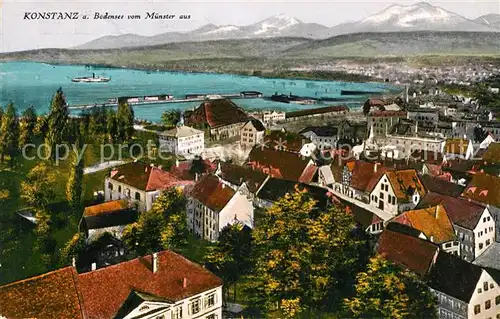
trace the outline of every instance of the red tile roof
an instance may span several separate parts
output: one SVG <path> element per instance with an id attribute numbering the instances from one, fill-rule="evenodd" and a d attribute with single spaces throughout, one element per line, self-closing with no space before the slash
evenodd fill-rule
<path id="1" fill-rule="evenodd" d="M 230 100 L 226 99 L 220 99 L 218 100 L 213 100 L 204 102 L 192 112 L 186 112 L 186 125 L 202 126 L 205 124 L 212 128 L 215 127 L 228 125 L 238 123 L 246 122 L 249 118 L 245 111 Z"/>
<path id="2" fill-rule="evenodd" d="M 255 194 L 257 191 L 268 177 L 268 176 L 260 171 L 251 169 L 252 168 L 236 165 L 231 163 L 221 162 L 220 165 L 220 177 L 224 180 L 236 185 L 240 186 L 244 182 L 247 186 L 250 191 Z"/>
<path id="3" fill-rule="evenodd" d="M 463 199 L 443 195 L 431 192 L 429 192 L 421 201 L 416 208 L 426 208 L 442 204 L 446 210 L 451 221 L 455 224 L 464 228 L 473 230 L 477 224 L 485 208 L 483 206 L 475 204 Z"/>
<path id="4" fill-rule="evenodd" d="M 302 135 L 294 133 L 279 131 L 275 130 L 264 136 L 264 142 L 267 147 L 277 150 L 280 150 L 299 153 L 305 143 L 310 142 L 305 139 Z"/>
<path id="5" fill-rule="evenodd" d="M 376 185 L 381 176 L 390 169 L 383 166 L 379 163 L 368 162 L 360 160 L 357 160 L 352 162 L 347 163 L 347 165 L 352 174 L 350 186 L 358 190 L 365 192 L 370 192 Z"/>
<path id="6" fill-rule="evenodd" d="M 431 243 L 412 236 L 411 236 L 385 229 L 382 233 L 378 241 L 376 250 L 378 254 L 389 260 L 414 272 L 423 278 L 428 273 L 432 264 L 438 253 L 438 247 Z"/>
<path id="7" fill-rule="evenodd" d="M 375 117 L 405 117 L 407 116 L 407 112 L 405 111 L 375 111 L 370 113 L 370 116 Z"/>
<path id="8" fill-rule="evenodd" d="M 173 175 L 177 178 L 181 180 L 189 180 L 194 181 L 196 176 L 190 171 L 193 161 L 183 161 L 171 167 L 169 173 Z M 204 165 L 205 169 L 203 173 L 214 173 L 217 167 L 216 163 L 212 162 L 206 159 L 202 161 Z"/>
<path id="9" fill-rule="evenodd" d="M 416 171 L 413 169 L 404 170 L 388 171 L 386 173 L 388 179 L 392 187 L 396 197 L 403 200 L 410 200 L 414 190 L 417 190 L 420 196 L 424 196 L 426 192 L 424 187 L 421 182 L 418 176 Z"/>
<path id="10" fill-rule="evenodd" d="M 299 182 L 300 182 L 308 184 L 312 182 L 313 182 L 314 177 L 315 177 L 318 170 L 318 167 L 312 163 L 310 163 L 305 169 L 299 178 Z"/>
<path id="11" fill-rule="evenodd" d="M 83 299 L 88 319 L 94 319 L 113 318 L 129 295 L 132 290 L 141 292 L 174 301 L 178 301 L 222 285 L 222 280 L 201 266 L 190 261 L 182 256 L 170 251 L 163 251 L 158 253 L 158 269 L 156 273 L 152 273 L 152 256 L 148 255 L 115 265 L 78 275 L 78 282 Z M 183 288 L 184 277 L 188 285 Z"/>
<path id="12" fill-rule="evenodd" d="M 254 147 L 250 153 L 247 161 L 254 169 L 258 169 L 273 177 L 294 181 L 299 181 L 310 161 L 308 158 L 304 158 L 298 154 L 289 152 L 273 150 L 273 149 L 262 147 Z"/>
<path id="13" fill-rule="evenodd" d="M 488 163 L 491 164 L 500 164 L 500 143 L 491 143 L 486 151 L 483 156 L 483 160 Z"/>
<path id="14" fill-rule="evenodd" d="M 141 190 L 146 191 L 163 190 L 174 186 L 186 184 L 171 174 L 157 167 L 152 167 L 149 165 L 142 162 L 131 162 L 115 168 L 111 171 L 110 178 L 114 180 Z"/>
<path id="15" fill-rule="evenodd" d="M 488 204 L 500 208 L 500 177 L 495 176 L 487 174 L 475 174 L 472 179 L 467 186 L 462 194 L 463 197 L 485 204 Z"/>
<path id="16" fill-rule="evenodd" d="M 105 214 L 110 213 L 129 208 L 129 202 L 126 200 L 114 200 L 116 201 L 111 201 L 96 205 L 90 206 L 85 208 L 83 216 L 85 217 L 92 216 L 96 216 Z"/>
<path id="17" fill-rule="evenodd" d="M 68 267 L 9 284 L 0 287 L 0 317 L 13 318 L 27 318 L 50 319 L 58 318 L 65 319 L 84 318 L 84 309 L 82 299 L 77 287 L 77 275 L 76 270 L 72 267 Z"/>
<path id="18" fill-rule="evenodd" d="M 401 214 L 393 219 L 393 221 L 410 226 L 424 233 L 428 239 L 436 243 L 442 243 L 454 240 L 455 236 L 453 226 L 444 207 L 441 204 L 436 206 L 428 208 L 416 210 L 412 210 L 401 213 Z"/>
<path id="19" fill-rule="evenodd" d="M 218 212 L 222 210 L 235 194 L 235 191 L 231 187 L 227 186 L 221 182 L 217 176 L 213 175 L 206 175 L 200 180 L 196 183 L 193 189 L 190 193 L 190 196 L 195 198 L 203 204 L 212 210 Z"/>

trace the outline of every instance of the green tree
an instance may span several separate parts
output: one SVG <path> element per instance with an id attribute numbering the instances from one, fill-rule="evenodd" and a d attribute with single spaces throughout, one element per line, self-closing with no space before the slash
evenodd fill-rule
<path id="1" fill-rule="evenodd" d="M 76 153 L 71 151 L 71 160 L 69 178 L 66 187 L 66 194 L 70 209 L 72 210 L 72 213 L 76 215 L 80 213 L 83 207 L 83 174 L 84 168 L 83 157 L 79 162 Z"/>
<path id="2" fill-rule="evenodd" d="M 21 197 L 25 202 L 28 205 L 38 208 L 45 209 L 49 203 L 53 202 L 56 197 L 55 188 L 56 190 L 56 178 L 55 174 L 49 171 L 49 167 L 44 163 L 40 163 L 30 170 L 25 181 L 21 182 Z"/>
<path id="3" fill-rule="evenodd" d="M 266 211 L 258 227 L 253 232 L 254 270 L 251 277 L 252 284 L 249 291 L 252 297 L 252 303 L 267 312 L 278 311 L 285 317 L 292 317 L 306 310 L 331 310 L 348 294 L 358 270 L 362 267 L 368 255 L 368 245 L 364 237 L 360 236 L 353 218 L 341 207 L 333 207 L 326 211 L 320 209 L 307 191 L 298 189 L 292 194 L 287 194 Z"/>
<path id="4" fill-rule="evenodd" d="M 123 240 L 128 249 L 136 252 L 139 256 L 163 249 L 177 250 L 187 243 L 187 231 L 185 207 L 185 200 L 181 191 L 175 188 L 171 188 L 163 192 L 156 200 L 151 210 L 140 214 L 138 221 L 126 227 L 123 236 Z"/>
<path id="5" fill-rule="evenodd" d="M 60 249 L 60 265 L 63 266 L 69 265 L 72 263 L 72 259 L 74 258 L 78 259 L 79 254 L 85 250 L 86 246 L 85 237 L 85 233 L 76 233 L 65 245 L 64 247 Z"/>
<path id="6" fill-rule="evenodd" d="M 225 284 L 226 292 L 229 285 L 234 284 L 234 294 L 233 299 L 236 300 L 236 282 L 243 276 L 248 274 L 251 269 L 251 258 L 252 238 L 251 229 L 235 222 L 235 224 L 224 227 L 219 234 L 218 242 L 208 247 L 204 258 L 204 262 L 207 268 L 223 279 Z"/>
<path id="7" fill-rule="evenodd" d="M 110 109 L 107 115 L 107 126 L 108 140 L 111 142 L 116 141 L 118 137 L 118 125 L 117 116 L 116 112 L 112 109 Z"/>
<path id="8" fill-rule="evenodd" d="M 134 132 L 134 112 L 132 106 L 125 102 L 120 101 L 117 112 L 117 119 L 118 135 L 121 141 L 127 141 L 131 139 Z"/>
<path id="9" fill-rule="evenodd" d="M 93 141 L 97 141 L 101 142 L 104 140 L 107 133 L 107 113 L 105 107 L 94 107 L 91 112 L 89 121 L 88 132 L 89 136 L 91 137 Z"/>
<path id="10" fill-rule="evenodd" d="M 174 110 L 167 110 L 163 112 L 161 116 L 161 120 L 164 125 L 168 127 L 176 126 L 179 122 L 181 117 L 181 111 L 177 109 L 172 109 Z"/>
<path id="11" fill-rule="evenodd" d="M 356 318 L 392 318 L 396 319 L 415 318 L 437 318 L 436 305 L 435 298 L 426 285 L 420 281 L 416 275 L 393 264 L 380 256 L 376 256 L 371 259 L 366 270 L 358 274 L 355 288 L 355 295 L 351 298 L 345 299 L 346 316 Z"/>
<path id="12" fill-rule="evenodd" d="M 62 144 L 66 140 L 68 127 L 69 112 L 65 97 L 61 87 L 56 92 L 52 99 L 50 110 L 47 119 L 47 133 L 45 137 L 45 142 L 50 148 L 50 159 L 55 161 L 55 149 L 58 144 Z"/>
<path id="13" fill-rule="evenodd" d="M 19 154 L 19 119 L 15 108 L 13 104 L 9 103 L 4 114 L 2 118 L 0 130 L 0 138 L 1 160 L 2 164 L 4 161 L 4 156 L 7 155 L 10 157 L 10 165 L 13 165 L 17 155 Z"/>
<path id="14" fill-rule="evenodd" d="M 21 126 L 20 140 L 19 142 L 21 146 L 31 143 L 35 130 L 37 123 L 37 115 L 35 110 L 33 106 L 31 106 L 24 110 L 22 114 L 22 118 L 20 128 Z"/>

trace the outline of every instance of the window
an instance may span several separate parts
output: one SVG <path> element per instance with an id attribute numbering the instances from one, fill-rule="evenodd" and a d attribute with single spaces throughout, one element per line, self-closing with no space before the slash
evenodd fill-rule
<path id="1" fill-rule="evenodd" d="M 480 305 L 475 305 L 474 308 L 474 314 L 477 314 L 481 312 Z"/>
<path id="2" fill-rule="evenodd" d="M 482 293 L 482 289 L 480 288 L 478 288 L 478 293 Z"/>
<path id="3" fill-rule="evenodd" d="M 182 317 L 182 305 L 178 306 L 173 309 L 172 315 L 172 319 L 181 319 Z"/>
<path id="4" fill-rule="evenodd" d="M 483 285 L 483 287 L 484 291 L 488 291 L 489 289 L 489 287 L 488 282 L 484 282 Z"/>
<path id="5" fill-rule="evenodd" d="M 113 184 L 112 183 L 108 183 L 108 188 L 111 190 L 113 190 Z"/>
<path id="6" fill-rule="evenodd" d="M 135 194 L 135 200 L 140 200 L 141 196 L 140 198 L 140 194 L 141 193 L 137 192 Z"/>
<path id="7" fill-rule="evenodd" d="M 121 186 L 118 186 L 118 192 L 121 193 Z"/>
<path id="8" fill-rule="evenodd" d="M 451 243 L 446 243 L 445 246 L 445 248 L 450 248 L 451 247 Z"/>
<path id="9" fill-rule="evenodd" d="M 490 289 L 493 289 L 494 288 L 494 284 L 492 283 L 490 283 Z"/>
<path id="10" fill-rule="evenodd" d="M 497 296 L 496 296 L 495 300 L 495 304 L 498 305 L 500 304 L 500 295 L 499 295 Z"/>
<path id="11" fill-rule="evenodd" d="M 205 298 L 205 308 L 208 308 L 214 306 L 216 302 L 216 296 L 215 294 L 211 294 Z"/>
<path id="12" fill-rule="evenodd" d="M 490 309 L 491 307 L 491 300 L 487 300 L 485 303 L 485 309 Z"/>
<path id="13" fill-rule="evenodd" d="M 483 247 L 483 243 L 479 243 L 479 249 L 482 249 Z"/>
<path id="14" fill-rule="evenodd" d="M 165 319 L 164 315 L 158 315 L 160 316 L 156 316 L 155 319 Z"/>
<path id="15" fill-rule="evenodd" d="M 488 239 L 487 241 L 486 239 L 486 244 L 487 246 L 490 245 L 490 239 Z"/>
<path id="16" fill-rule="evenodd" d="M 207 316 L 206 319 L 217 319 L 217 318 L 216 314 L 211 314 Z"/>
<path id="17" fill-rule="evenodd" d="M 200 310 L 200 299 L 199 299 L 192 301 L 188 306 L 189 314 L 195 314 L 199 312 Z"/>

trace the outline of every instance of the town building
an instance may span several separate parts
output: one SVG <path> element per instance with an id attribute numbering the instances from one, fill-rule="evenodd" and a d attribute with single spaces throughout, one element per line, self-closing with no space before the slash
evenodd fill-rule
<path id="1" fill-rule="evenodd" d="M 220 140 L 239 136 L 241 128 L 248 120 L 248 116 L 244 110 L 229 99 L 218 99 L 204 102 L 197 108 L 192 111 L 185 111 L 185 124 L 196 128 L 206 130 L 208 133 L 208 137 L 212 140 Z"/>
<path id="2" fill-rule="evenodd" d="M 275 178 L 279 178 L 297 182 L 310 183 L 314 180 L 317 175 L 317 167 L 312 159 L 303 157 L 299 154 L 262 147 L 254 147 L 250 153 L 247 160 L 247 164 L 254 169 L 262 171 L 263 173 Z"/>
<path id="3" fill-rule="evenodd" d="M 140 212 L 147 211 L 152 208 L 153 203 L 163 190 L 173 187 L 183 187 L 191 182 L 186 181 L 182 181 L 171 174 L 157 167 L 140 162 L 131 162 L 112 169 L 108 177 L 105 178 L 104 186 L 105 192 L 105 200 L 110 201 L 122 199 L 126 199 L 135 205 Z"/>
<path id="4" fill-rule="evenodd" d="M 349 111 L 348 107 L 344 106 L 328 106 L 326 107 L 318 108 L 296 111 L 286 112 L 285 118 L 286 122 L 302 120 L 308 118 L 319 118 L 337 116 L 342 115 L 346 115 Z"/>
<path id="5" fill-rule="evenodd" d="M 415 109 L 411 109 L 407 111 L 407 119 L 417 122 L 420 124 L 427 125 L 434 125 L 438 124 L 439 120 L 439 111 L 438 109 L 428 108 L 417 108 Z"/>
<path id="6" fill-rule="evenodd" d="M 172 129 L 159 134 L 159 145 L 161 150 L 164 151 L 175 154 L 184 155 L 192 155 L 199 154 L 203 153 L 204 149 L 204 132 L 184 125 L 180 125 Z"/>
<path id="7" fill-rule="evenodd" d="M 110 201 L 101 204 L 90 206 L 85 208 L 79 224 L 79 231 L 84 233 L 88 243 L 92 242 L 107 232 L 116 238 L 121 239 L 124 228 L 137 220 L 138 215 L 136 210 L 127 199 L 118 200 Z"/>
<path id="8" fill-rule="evenodd" d="M 338 134 L 338 128 L 331 126 L 312 126 L 304 129 L 300 132 L 300 134 L 311 141 L 315 145 L 317 149 L 322 150 L 335 149 L 337 145 L 339 139 Z"/>
<path id="9" fill-rule="evenodd" d="M 439 246 L 441 250 L 459 256 L 460 254 L 460 250 L 459 242 L 455 233 L 452 222 L 449 218 L 445 208 L 441 205 L 422 209 L 406 211 L 390 220 L 390 222 L 394 222 L 406 225 L 418 230 L 423 233 L 425 239 Z"/>
<path id="10" fill-rule="evenodd" d="M 244 183 L 251 194 L 255 195 L 259 190 L 266 182 L 271 176 L 265 174 L 258 170 L 225 162 L 219 162 L 216 170 L 215 175 L 219 177 L 221 181 L 229 186 L 235 190 L 238 190 Z"/>
<path id="11" fill-rule="evenodd" d="M 264 140 L 265 128 L 263 124 L 259 120 L 255 119 L 251 119 L 245 123 L 241 129 L 240 138 L 240 145 L 244 148 L 252 148 L 253 146 L 262 144 Z"/>
<path id="12" fill-rule="evenodd" d="M 248 188 L 244 182 L 235 190 L 221 180 L 218 176 L 212 175 L 206 175 L 198 181 L 188 195 L 188 201 L 186 207 L 188 228 L 198 237 L 212 242 L 217 241 L 221 230 L 228 225 L 239 223 L 247 226 L 253 229 L 254 221 L 254 211 L 252 197 Z"/>
<path id="13" fill-rule="evenodd" d="M 453 224 L 460 246 L 460 256 L 465 260 L 471 262 L 481 255 L 488 247 L 494 243 L 495 239 L 496 225 L 493 217 L 488 208 L 462 199 L 430 192 L 421 200 L 416 209 L 422 209 L 436 206 L 441 204 L 445 208 L 448 215 Z"/>
<path id="14" fill-rule="evenodd" d="M 404 111 L 375 111 L 370 113 L 367 117 L 367 127 L 371 128 L 373 125 L 373 132 L 376 137 L 385 137 L 390 131 L 394 125 L 400 121 L 400 119 L 404 119 L 407 118 L 407 113 Z"/>
<path id="15" fill-rule="evenodd" d="M 472 158 L 474 154 L 474 148 L 471 140 L 465 139 L 461 139 L 457 138 L 455 139 L 447 139 L 444 146 L 443 152 L 445 160 L 462 159 L 468 160 Z"/>
<path id="16" fill-rule="evenodd" d="M 500 290 L 499 286 L 500 278 L 496 270 L 487 269 L 479 267 L 447 253 L 440 252 L 427 279 L 428 284 L 437 298 L 438 318 L 455 318 L 459 319 L 474 318 L 482 319 L 497 318 L 500 313 Z"/>
<path id="17" fill-rule="evenodd" d="M 182 319 L 207 318 L 218 319 L 222 318 L 222 280 L 201 266 L 171 251 L 162 251 L 157 253 L 84 273 L 78 274 L 74 267 L 68 267 L 23 280 L 0 286 L 0 313 L 3 318 L 44 318 L 79 319 L 128 318 Z"/>
<path id="18" fill-rule="evenodd" d="M 437 153 L 441 152 L 445 141 L 441 138 L 428 136 L 410 136 L 392 135 L 388 134 L 385 139 L 378 141 L 382 147 L 392 147 L 398 151 L 398 156 L 391 156 L 387 155 L 386 157 L 401 158 L 406 158 L 416 150 L 424 150 Z"/>
<path id="19" fill-rule="evenodd" d="M 412 209 L 418 204 L 420 200 L 426 193 L 426 191 L 414 169 L 407 169 L 405 170 L 390 170 L 385 172 L 379 179 L 373 188 L 370 193 L 370 205 L 395 216 L 401 212 Z"/>
<path id="20" fill-rule="evenodd" d="M 286 113 L 274 110 L 272 111 L 268 111 L 254 112 L 250 114 L 253 117 L 259 120 L 263 123 L 267 125 L 275 124 L 276 123 L 285 122 L 286 117 Z"/>

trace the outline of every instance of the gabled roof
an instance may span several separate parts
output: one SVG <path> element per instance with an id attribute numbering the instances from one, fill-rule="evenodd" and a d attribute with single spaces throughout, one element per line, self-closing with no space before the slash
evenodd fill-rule
<path id="1" fill-rule="evenodd" d="M 138 216 L 136 210 L 129 207 L 129 204 L 127 200 L 115 200 L 92 206 L 85 208 L 83 218 L 87 229 L 94 229 L 126 225 L 130 224 L 136 221 Z"/>
<path id="2" fill-rule="evenodd" d="M 235 190 L 221 182 L 217 176 L 213 175 L 206 175 L 195 184 L 193 189 L 190 194 L 190 196 L 196 199 L 203 204 L 212 210 L 218 212 L 222 210 L 235 194 Z"/>
<path id="3" fill-rule="evenodd" d="M 443 195 L 431 192 L 428 192 L 421 200 L 417 207 L 417 209 L 432 207 L 441 204 L 446 210 L 451 221 L 455 224 L 470 230 L 473 230 L 476 226 L 485 208 L 484 207 L 467 201 L 468 200 Z"/>
<path id="4" fill-rule="evenodd" d="M 201 103 L 201 105 L 192 112 L 186 112 L 186 124 L 201 126 L 205 124 L 212 128 L 222 126 L 244 122 L 248 121 L 248 116 L 244 110 L 229 99 L 220 99 L 216 100 L 212 100 Z"/>
<path id="5" fill-rule="evenodd" d="M 437 246 L 427 241 L 411 236 L 386 229 L 382 233 L 377 243 L 376 251 L 385 258 L 403 267 L 407 268 L 422 277 L 424 277 L 429 271 L 436 254 L 439 250 Z"/>
<path id="6" fill-rule="evenodd" d="M 453 197 L 458 197 L 464 191 L 464 187 L 458 184 L 449 182 L 441 178 L 433 176 L 426 174 L 422 175 L 418 175 L 421 181 L 428 192 L 433 192 Z"/>
<path id="7" fill-rule="evenodd" d="M 415 190 L 421 195 L 419 196 L 424 196 L 426 192 L 424 187 L 421 182 L 415 169 L 408 169 L 406 170 L 400 170 L 388 171 L 385 173 L 391 185 L 395 195 L 398 199 L 409 200 L 413 194 Z"/>
<path id="8" fill-rule="evenodd" d="M 190 127 L 188 126 L 181 125 L 169 130 L 162 133 L 160 134 L 162 135 L 172 137 L 180 138 L 187 137 L 202 133 L 204 132 Z"/>
<path id="9" fill-rule="evenodd" d="M 249 121 L 258 132 L 262 132 L 265 131 L 265 128 L 261 121 L 260 121 L 257 119 L 253 118 L 251 119 L 245 123 L 245 125 L 249 123 Z"/>
<path id="10" fill-rule="evenodd" d="M 80 318 L 84 318 L 85 311 L 83 305 L 82 298 L 78 291 L 76 270 L 72 267 L 68 267 L 23 280 L 11 283 L 0 287 L 0 317 L 13 318 L 61 318 L 65 319 Z"/>
<path id="11" fill-rule="evenodd" d="M 422 209 L 406 211 L 395 217 L 392 221 L 410 226 L 424 233 L 426 237 L 433 242 L 438 243 L 442 243 L 451 241 L 455 239 L 454 229 L 445 209 L 441 204 L 433 207 Z"/>
<path id="12" fill-rule="evenodd" d="M 410 156 L 410 159 L 416 161 L 422 161 L 428 164 L 441 164 L 443 163 L 443 159 L 444 157 L 442 153 L 425 150 L 414 150 Z"/>
<path id="13" fill-rule="evenodd" d="M 438 255 L 436 262 L 431 271 L 427 279 L 427 283 L 431 288 L 467 303 L 470 301 L 483 270 L 479 267 L 465 261 L 460 258 L 441 251 Z"/>
<path id="14" fill-rule="evenodd" d="M 380 178 L 388 169 L 380 164 L 376 163 L 368 162 L 360 160 L 349 162 L 346 165 L 349 170 L 352 174 L 351 177 L 350 186 L 355 189 L 365 192 L 369 192 L 373 189 Z"/>
<path id="15" fill-rule="evenodd" d="M 306 128 L 299 132 L 299 134 L 302 134 L 308 132 L 313 132 L 316 136 L 323 137 L 328 137 L 337 136 L 338 131 L 338 127 L 330 126 L 310 126 Z"/>
<path id="16" fill-rule="evenodd" d="M 500 208 L 500 177 L 495 176 L 486 174 L 475 174 L 472 179 L 467 186 L 462 194 L 463 197 L 485 204 L 488 204 Z"/>
<path id="17" fill-rule="evenodd" d="M 127 200 L 123 199 L 125 200 L 118 200 L 110 201 L 95 205 L 86 207 L 84 210 L 83 216 L 86 217 L 103 215 L 129 208 L 129 204 Z"/>
<path id="18" fill-rule="evenodd" d="M 148 191 L 163 190 L 175 186 L 183 184 L 184 183 L 171 174 L 157 167 L 151 166 L 142 162 L 131 162 L 115 168 L 110 172 L 110 178 L 114 180 L 133 187 L 143 191 Z"/>
<path id="19" fill-rule="evenodd" d="M 470 142 L 468 139 L 462 139 L 459 138 L 455 139 L 447 139 L 445 143 L 444 152 L 445 153 L 461 155 L 465 155 Z"/>
<path id="20" fill-rule="evenodd" d="M 161 309 L 165 309 L 175 302 L 173 302 L 164 298 L 145 293 L 132 290 L 128 297 L 121 306 L 120 309 L 114 318 L 123 318 L 125 317 L 138 307 L 144 302 L 150 301 L 151 302 L 159 302 L 165 305 L 159 309 L 154 307 L 153 310 L 141 312 L 141 316 L 151 315 L 156 312 L 157 312 Z"/>
<path id="21" fill-rule="evenodd" d="M 273 150 L 273 149 L 262 147 L 254 147 L 249 154 L 247 162 L 255 168 L 262 170 L 265 168 L 269 169 L 268 174 L 273 177 L 294 181 L 299 181 L 307 166 L 309 165 L 310 159 L 304 158 L 298 154 L 289 152 Z"/>
<path id="22" fill-rule="evenodd" d="M 189 161 L 183 161 L 175 164 L 170 168 L 169 173 L 173 175 L 178 179 L 185 181 L 194 181 L 196 177 L 196 173 L 192 172 L 191 168 L 193 164 L 197 160 L 191 160 Z M 203 166 L 202 171 L 200 174 L 211 173 L 215 171 L 217 167 L 216 163 L 210 161 L 206 159 L 205 160 L 200 160 L 198 164 L 200 164 Z"/>
<path id="23" fill-rule="evenodd" d="M 158 262 L 158 268 L 156 273 L 152 273 L 153 259 L 151 255 L 141 257 L 125 262 L 78 275 L 78 282 L 83 299 L 88 319 L 113 318 L 127 299 L 133 290 L 168 300 L 178 301 L 222 285 L 222 280 L 201 266 L 190 261 L 182 256 L 170 251 L 162 251 L 157 254 Z M 183 288 L 184 277 L 187 285 Z"/>
<path id="24" fill-rule="evenodd" d="M 220 178 L 231 183 L 231 184 L 241 186 L 243 182 L 246 184 L 250 192 L 255 193 L 261 186 L 267 178 L 268 176 L 260 171 L 246 167 L 224 162 L 220 162 Z"/>

